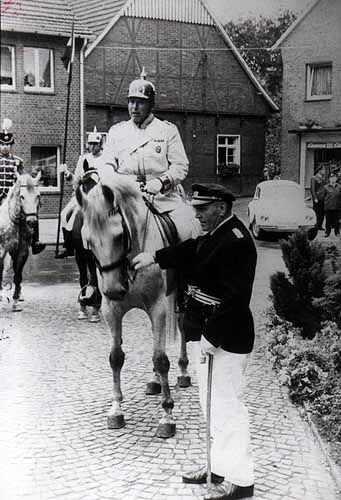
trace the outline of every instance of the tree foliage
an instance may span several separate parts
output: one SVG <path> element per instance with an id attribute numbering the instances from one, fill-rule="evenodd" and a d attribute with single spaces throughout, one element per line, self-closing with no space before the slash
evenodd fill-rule
<path id="1" fill-rule="evenodd" d="M 226 31 L 261 84 L 272 97 L 276 104 L 280 105 L 281 101 L 282 81 L 282 63 L 280 50 L 274 51 L 270 49 L 291 24 L 295 20 L 296 16 L 293 12 L 286 10 L 277 19 L 273 19 L 261 16 L 258 18 L 251 18 L 243 21 L 237 22 L 230 21 L 225 27 Z M 280 113 L 269 118 L 267 122 L 266 131 L 265 165 L 269 165 L 273 163 L 276 167 L 280 168 L 280 144 L 281 116 Z"/>
<path id="2" fill-rule="evenodd" d="M 282 66 L 281 55 L 279 50 L 274 51 L 270 49 L 297 17 L 293 12 L 286 10 L 276 19 L 268 18 L 263 16 L 248 19 L 236 23 L 232 21 L 226 24 L 225 29 L 249 66 L 260 82 L 276 101 L 280 102 L 282 77 Z"/>

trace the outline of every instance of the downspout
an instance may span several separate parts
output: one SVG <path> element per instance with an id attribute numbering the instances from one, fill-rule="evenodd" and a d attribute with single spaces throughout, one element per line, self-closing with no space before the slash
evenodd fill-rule
<path id="1" fill-rule="evenodd" d="M 80 52 L 80 136 L 81 154 L 85 153 L 84 152 L 84 100 L 85 102 L 84 95 L 84 63 L 85 57 L 84 55 L 86 47 L 88 43 L 88 39 L 85 38 Z"/>

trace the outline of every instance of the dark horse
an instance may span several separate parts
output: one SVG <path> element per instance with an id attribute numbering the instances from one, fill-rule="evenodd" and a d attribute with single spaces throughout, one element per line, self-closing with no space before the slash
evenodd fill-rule
<path id="1" fill-rule="evenodd" d="M 2 290 L 2 282 L 4 263 L 4 258 L 8 252 L 12 259 L 14 275 L 13 311 L 19 311 L 22 309 L 19 303 L 21 290 L 22 274 L 23 268 L 27 260 L 34 228 L 34 225 L 38 223 L 38 211 L 40 200 L 40 194 L 38 185 L 41 174 L 40 172 L 35 178 L 28 174 L 18 175 L 16 183 L 10 190 L 7 197 L 2 204 L 0 208 L 0 290 Z"/>
<path id="2" fill-rule="evenodd" d="M 175 424 L 172 414 L 174 403 L 169 389 L 168 374 L 170 365 L 166 350 L 166 340 L 169 333 L 175 333 L 177 329 L 177 318 L 174 307 L 175 292 L 167 295 L 166 273 L 156 265 L 133 274 L 130 268 L 130 259 L 143 250 L 154 251 L 165 245 L 157 219 L 151 216 L 136 182 L 127 176 L 118 174 L 111 170 L 97 183 L 87 194 L 80 185 L 76 192 L 77 199 L 81 207 L 84 218 L 84 236 L 95 257 L 98 273 L 99 286 L 102 294 L 102 313 L 113 338 L 113 343 L 109 359 L 113 374 L 113 402 L 108 414 L 108 428 L 119 428 L 125 425 L 121 403 L 123 399 L 120 376 L 125 356 L 122 347 L 122 320 L 127 311 L 135 307 L 146 311 L 151 321 L 153 336 L 153 350 L 154 380 L 147 385 L 147 395 L 152 392 L 148 389 L 158 386 L 162 389 L 162 406 L 165 413 L 159 424 L 157 435 L 164 438 L 172 437 L 175 432 Z M 191 383 L 187 372 L 188 360 L 183 332 L 181 330 L 181 350 L 179 360 L 180 376 L 178 382 L 180 386 L 187 386 Z M 191 237 L 193 228 L 184 228 L 180 239 Z M 185 209 L 192 214 L 193 209 L 186 205 Z M 137 342 L 143 342 L 140 337 Z"/>

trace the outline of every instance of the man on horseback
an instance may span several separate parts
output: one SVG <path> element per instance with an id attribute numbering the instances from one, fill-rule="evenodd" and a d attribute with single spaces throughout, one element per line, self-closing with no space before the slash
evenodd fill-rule
<path id="1" fill-rule="evenodd" d="M 152 203 L 157 211 L 163 214 L 168 213 L 179 231 L 181 226 L 193 224 L 193 213 L 183 201 L 181 182 L 186 178 L 188 171 L 188 159 L 177 127 L 170 122 L 156 118 L 152 112 L 155 101 L 155 88 L 152 82 L 145 79 L 144 69 L 140 78 L 131 82 L 128 93 L 128 109 L 130 120 L 118 123 L 110 128 L 102 157 L 103 164 L 110 165 L 116 172 L 135 177 L 137 182 L 141 183 L 141 189 L 150 195 Z"/>
<path id="2" fill-rule="evenodd" d="M 12 125 L 11 119 L 4 119 L 2 132 L 0 134 L 0 206 L 6 198 L 11 187 L 16 183 L 17 175 L 22 175 L 24 172 L 23 160 L 13 154 L 14 136 L 9 130 Z M 33 231 L 31 243 L 32 251 L 34 255 L 39 254 L 47 246 L 39 241 L 39 223 L 38 218 L 36 223 L 33 227 Z"/>
<path id="3" fill-rule="evenodd" d="M 82 181 L 85 174 L 89 173 L 89 179 L 91 182 L 91 176 L 94 175 L 98 168 L 98 164 L 102 154 L 102 146 L 103 138 L 101 134 L 97 132 L 96 126 L 94 130 L 89 134 L 87 144 L 87 153 L 80 155 L 74 174 L 68 169 L 66 164 L 61 165 L 61 170 L 64 174 L 66 180 L 73 182 L 73 186 L 74 192 Z M 72 236 L 72 231 L 78 206 L 74 193 L 66 206 L 61 213 L 61 225 L 63 233 L 65 250 L 57 255 L 56 258 L 59 259 L 74 255 L 74 250 Z"/>

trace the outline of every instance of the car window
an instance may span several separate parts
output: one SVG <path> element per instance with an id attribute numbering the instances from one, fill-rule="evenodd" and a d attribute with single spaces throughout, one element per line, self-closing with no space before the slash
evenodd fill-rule
<path id="1" fill-rule="evenodd" d="M 264 190 L 264 197 L 268 199 L 274 199 L 281 200 L 286 199 L 292 201 L 298 200 L 302 201 L 303 197 L 303 193 L 300 187 L 292 186 L 284 185 L 286 186 L 272 186 L 271 189 Z"/>

